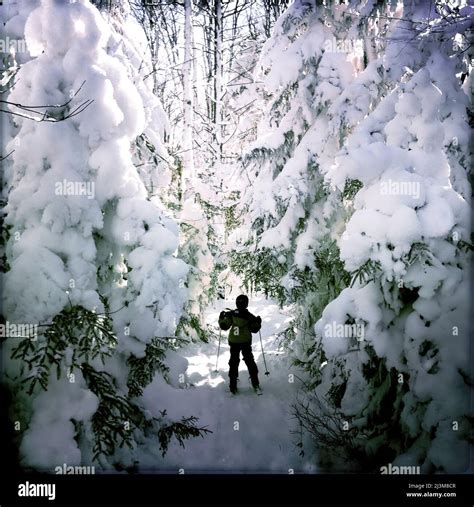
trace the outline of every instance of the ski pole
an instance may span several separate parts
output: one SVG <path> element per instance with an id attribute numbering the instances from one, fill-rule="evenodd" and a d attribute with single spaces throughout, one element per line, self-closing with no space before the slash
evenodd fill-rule
<path id="1" fill-rule="evenodd" d="M 262 353 L 265 367 L 265 375 L 269 375 L 269 371 L 268 370 L 264 353 L 263 345 L 261 336 L 261 332 L 259 331 L 260 340 Z"/>
<path id="2" fill-rule="evenodd" d="M 216 362 L 216 367 L 215 372 L 218 372 L 218 362 L 220 351 L 221 336 L 221 332 L 222 332 L 220 329 L 219 336 L 219 341 L 217 357 Z"/>

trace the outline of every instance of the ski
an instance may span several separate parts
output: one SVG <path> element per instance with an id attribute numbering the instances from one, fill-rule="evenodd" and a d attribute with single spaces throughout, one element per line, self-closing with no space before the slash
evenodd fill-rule
<path id="1" fill-rule="evenodd" d="M 252 388 L 253 392 L 259 396 L 263 395 L 263 392 L 261 388 L 259 387 L 257 388 Z M 230 390 L 227 392 L 233 396 L 235 396 L 239 394 L 242 394 L 242 391 L 237 390 L 234 392 L 233 392 Z"/>

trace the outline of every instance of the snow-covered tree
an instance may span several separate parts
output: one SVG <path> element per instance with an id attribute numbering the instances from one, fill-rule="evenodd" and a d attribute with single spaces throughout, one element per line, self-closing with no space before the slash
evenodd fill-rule
<path id="1" fill-rule="evenodd" d="M 248 280 L 283 301 L 296 303 L 296 318 L 288 333 L 296 362 L 309 370 L 308 392 L 295 407 L 302 424 L 322 447 L 321 460 L 337 461 L 332 454 L 344 456 L 338 465 L 376 470 L 388 462 L 423 466 L 423 470 L 462 471 L 467 459 L 469 375 L 468 371 L 467 285 L 469 238 L 468 130 L 466 49 L 455 43 L 469 26 L 469 7 L 446 13 L 442 4 L 431 6 L 423 2 L 407 2 L 403 9 L 394 2 L 325 6 L 297 0 L 279 20 L 272 38 L 266 43 L 260 62 L 267 108 L 259 128 L 259 136 L 242 161 L 242 178 L 246 172 L 251 183 L 246 189 L 241 207 L 243 226 L 234 238 L 238 245 L 232 265 Z"/>
<path id="2" fill-rule="evenodd" d="M 327 366 L 317 391 L 320 395 L 337 385 L 337 405 L 343 419 L 349 421 L 354 451 L 367 454 L 371 463 L 380 466 L 383 460 L 421 466 L 427 473 L 437 470 L 452 472 L 464 470 L 468 459 L 469 398 L 470 384 L 467 352 L 469 337 L 467 317 L 468 285 L 463 275 L 469 273 L 469 211 L 470 191 L 467 179 L 469 154 L 467 96 L 459 77 L 465 69 L 465 57 L 453 42 L 456 33 L 465 31 L 469 12 L 460 13 L 447 24 L 440 4 L 436 10 L 421 2 L 417 4 L 406 3 L 401 20 L 394 23 L 381 59 L 389 89 L 378 105 L 355 126 L 327 175 L 327 182 L 341 189 L 347 180 L 358 179 L 363 185 L 354 198 L 355 209 L 339 242 L 345 267 L 354 274 L 353 284 L 329 305 L 315 328 Z M 355 345 L 324 330 L 349 321 L 359 325 L 362 332 Z M 406 50 L 407 40 L 416 40 L 417 44 Z"/>
<path id="3" fill-rule="evenodd" d="M 4 220 L 10 229 L 6 252 L 9 268 L 5 275 L 5 317 L 8 321 L 38 326 L 36 339 L 8 339 L 4 346 L 18 361 L 10 361 L 7 372 L 16 401 L 17 417 L 26 428 L 21 435 L 21 454 L 24 465 L 46 470 L 60 463 L 79 464 L 97 458 L 106 469 L 114 464 L 129 465 L 148 435 L 158 439 L 164 453 L 173 435 L 180 441 L 202 433 L 192 416 L 175 421 L 166 416 L 166 407 L 160 404 L 160 393 L 169 388 L 162 376 L 170 380 L 168 359 L 175 363 L 175 330 L 188 295 L 184 283 L 189 267 L 175 255 L 179 242 L 177 224 L 165 215 L 158 198 L 150 199 L 145 184 L 149 183 L 135 165 L 132 149 L 140 136 L 152 137 L 157 150 L 163 150 L 160 135 L 161 108 L 144 84 L 131 82 L 140 75 L 128 41 L 134 36 L 121 37 L 88 1 L 62 3 L 44 0 L 27 16 L 24 33 L 31 58 L 17 71 L 18 80 L 7 98 L 12 102 L 30 105 L 48 105 L 47 116 L 60 115 L 74 108 L 76 101 L 84 96 L 92 105 L 67 121 L 59 123 L 17 118 L 13 154 L 9 157 L 6 183 L 8 198 Z M 154 399 L 140 397 L 144 388 L 153 381 L 158 388 Z M 7 21 L 6 30 L 19 24 L 21 12 Z M 139 26 L 131 19 L 129 29 L 139 33 Z M 125 442 L 132 451 L 118 450 Z M 121 54 L 120 45 L 129 46 Z M 67 104 L 58 110 L 56 104 Z"/>
<path id="4" fill-rule="evenodd" d="M 335 38 L 335 29 L 328 26 L 327 19 L 333 20 L 334 15 L 326 8 L 315 9 L 310 2 L 295 2 L 276 24 L 273 36 L 264 46 L 254 81 L 263 82 L 257 88 L 257 95 L 267 103 L 257 133 L 258 137 L 243 156 L 241 179 L 245 182 L 240 213 L 243 219 L 242 234 L 238 232 L 233 239 L 240 245 L 233 257 L 233 268 L 243 273 L 245 279 L 254 280 L 257 288 L 277 297 L 281 302 L 299 298 L 322 283 L 333 286 L 333 293 L 346 284 L 346 277 L 340 274 L 341 265 L 334 265 L 338 255 L 335 239 L 344 215 L 339 196 L 333 194 L 326 189 L 320 167 L 330 162 L 337 147 L 335 141 L 327 134 L 327 107 L 353 78 L 353 68 L 345 52 L 325 51 L 325 46 Z M 331 297 L 325 288 L 312 295 L 312 306 L 317 305 L 319 313 Z"/>

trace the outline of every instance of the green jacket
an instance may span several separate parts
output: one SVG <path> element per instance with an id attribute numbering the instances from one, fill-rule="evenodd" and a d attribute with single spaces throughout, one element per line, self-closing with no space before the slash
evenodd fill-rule
<path id="1" fill-rule="evenodd" d="M 256 317 L 247 310 L 239 310 L 235 309 L 235 310 L 220 313 L 219 320 L 219 326 L 224 330 L 229 330 L 229 335 L 228 340 L 230 344 L 235 343 L 252 343 L 252 332 L 256 333 L 260 328 L 261 318 Z"/>

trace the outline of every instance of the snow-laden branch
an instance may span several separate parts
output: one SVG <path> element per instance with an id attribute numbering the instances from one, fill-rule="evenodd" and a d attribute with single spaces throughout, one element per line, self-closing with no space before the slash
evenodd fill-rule
<path id="1" fill-rule="evenodd" d="M 42 105 L 26 105 L 5 100 L 0 100 L 0 104 L 5 104 L 10 107 L 16 108 L 22 112 L 13 111 L 8 109 L 0 109 L 0 112 L 29 119 L 38 122 L 59 122 L 73 117 L 79 114 L 92 104 L 93 99 L 89 99 L 82 102 L 67 114 L 59 117 L 52 115 L 48 110 L 52 109 L 58 111 L 67 107 L 80 92 L 85 83 L 85 80 L 78 89 L 67 102 L 62 104 Z M 37 117 L 22 113 L 24 112 L 41 115 Z"/>

